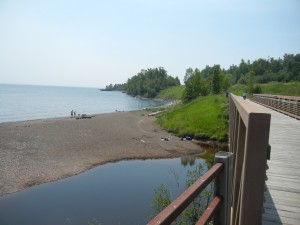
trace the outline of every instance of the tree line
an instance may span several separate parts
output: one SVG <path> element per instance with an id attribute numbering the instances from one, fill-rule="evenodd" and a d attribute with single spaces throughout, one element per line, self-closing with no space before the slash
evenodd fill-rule
<path id="1" fill-rule="evenodd" d="M 192 68 L 188 68 L 184 78 L 185 88 L 183 92 L 182 101 L 187 102 L 200 96 L 206 96 L 210 94 L 218 94 L 225 90 L 227 90 L 230 85 L 229 77 L 222 71 L 219 65 L 215 65 L 210 69 L 209 73 L 205 73 L 207 68 L 201 71 L 197 67 L 194 71 Z"/>
<path id="2" fill-rule="evenodd" d="M 110 91 L 115 90 L 119 90 L 126 91 L 130 95 L 136 96 L 137 95 L 143 97 L 150 98 L 154 98 L 160 91 L 169 87 L 174 86 L 180 85 L 180 81 L 178 77 L 175 78 L 169 75 L 163 67 L 157 68 L 150 68 L 146 70 L 144 69 L 137 74 L 127 80 L 126 84 L 117 84 L 113 85 L 111 84 L 107 86 L 102 90 Z"/>
<path id="3" fill-rule="evenodd" d="M 242 59 L 239 65 L 233 65 L 227 70 L 223 71 L 230 76 L 232 83 L 237 83 L 246 84 L 246 80 L 253 76 L 253 82 L 260 83 L 267 83 L 273 81 L 281 82 L 300 81 L 300 54 L 285 54 L 282 59 L 280 58 L 276 59 L 272 58 L 264 59 L 261 58 L 252 62 L 252 64 L 248 59 L 246 63 L 246 61 Z"/>
<path id="4" fill-rule="evenodd" d="M 154 97 L 162 90 L 169 87 L 174 86 L 180 85 L 180 81 L 178 77 L 174 78 L 173 77 L 168 75 L 166 70 L 162 67 L 158 67 L 160 68 L 152 68 L 145 70 L 143 70 L 136 75 L 129 79 L 128 80 L 125 86 L 125 89 L 128 94 L 133 95 L 137 95 L 149 98 L 153 98 Z"/>
<path id="5" fill-rule="evenodd" d="M 107 85 L 104 89 L 100 89 L 103 91 L 124 91 L 125 89 L 125 84 L 109 84 L 111 85 Z"/>
<path id="6" fill-rule="evenodd" d="M 238 84 L 246 84 L 249 93 L 260 93 L 261 91 L 259 84 L 264 83 L 273 82 L 271 81 L 281 82 L 300 81 L 300 54 L 286 54 L 281 58 L 276 59 L 272 58 L 264 59 L 261 58 L 253 61 L 247 60 L 242 59 L 239 65 L 231 65 L 228 70 L 220 68 L 220 65 L 209 66 L 207 65 L 203 70 L 188 68 L 185 73 L 184 80 L 185 88 L 183 92 L 182 99 L 185 103 L 200 96 L 205 96 L 211 94 L 219 94 L 226 91 L 231 85 Z M 162 90 L 169 87 L 180 85 L 180 80 L 169 75 L 163 67 L 153 68 L 142 70 L 139 73 L 128 79 L 127 83 L 123 84 L 108 85 L 104 90 L 118 90 L 125 91 L 131 95 L 138 95 L 144 97 L 151 98 L 155 97 Z"/>
<path id="7" fill-rule="evenodd" d="M 188 68 L 184 78 L 185 87 L 182 98 L 185 103 L 200 96 L 205 96 L 211 94 L 218 94 L 227 90 L 230 86 L 238 83 L 247 85 L 248 93 L 260 93 L 261 91 L 259 84 L 264 83 L 273 82 L 271 81 L 281 82 L 300 81 L 300 54 L 292 55 L 294 54 L 285 54 L 281 60 L 281 58 L 277 59 L 272 58 L 255 60 L 251 63 L 248 59 L 247 63 L 242 59 L 239 65 L 233 65 L 227 70 L 223 69 L 218 65 L 211 66 L 206 66 L 203 70 Z"/>

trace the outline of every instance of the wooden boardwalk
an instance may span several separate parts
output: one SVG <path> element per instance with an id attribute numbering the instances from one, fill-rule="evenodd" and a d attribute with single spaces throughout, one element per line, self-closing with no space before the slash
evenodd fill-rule
<path id="1" fill-rule="evenodd" d="M 271 114 L 271 119 L 270 138 L 269 142 L 271 146 L 271 158 L 268 162 L 269 169 L 267 171 L 268 180 L 266 181 L 267 187 L 265 194 L 264 212 L 262 224 L 267 225 L 289 224 L 294 225 L 300 225 L 300 121 L 259 105 L 261 107 Z"/>

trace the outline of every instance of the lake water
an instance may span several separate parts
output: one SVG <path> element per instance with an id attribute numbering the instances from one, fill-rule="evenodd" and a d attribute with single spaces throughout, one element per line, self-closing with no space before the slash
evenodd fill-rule
<path id="1" fill-rule="evenodd" d="M 185 189 L 185 182 L 187 171 L 195 168 L 196 164 L 200 163 L 205 164 L 203 159 L 188 156 L 184 158 L 153 160 L 142 160 L 124 161 L 106 164 L 76 176 L 50 183 L 39 185 L 17 193 L 5 196 L 0 198 L 0 225 L 54 225 L 86 225 L 95 219 L 99 221 L 103 225 L 112 225 L 116 224 L 125 225 L 129 225 L 146 224 L 152 214 L 150 206 L 154 196 L 154 191 L 160 184 L 164 184 L 171 192 L 172 197 L 175 198 Z"/>
<path id="2" fill-rule="evenodd" d="M 154 196 L 154 189 L 163 184 L 170 190 L 173 198 L 177 197 L 185 188 L 185 182 L 187 170 L 195 169 L 195 165 L 189 165 L 189 161 L 193 162 L 194 158 L 185 157 L 185 158 L 154 160 L 137 160 L 106 164 L 76 176 L 50 183 L 35 186 L 20 192 L 0 197 L 0 225 L 54 225 L 77 225 L 86 225 L 96 219 L 103 225 L 109 225 L 120 224 L 125 225 L 146 224 L 152 213 L 150 206 Z M 71 110 L 76 110 L 77 114 L 95 114 L 111 112 L 117 110 L 126 111 L 159 106 L 167 102 L 151 100 L 145 100 L 134 98 L 120 92 L 102 92 L 95 88 L 78 88 L 20 85 L 6 85 L 0 84 L 0 123 L 5 122 L 62 117 L 69 117 Z M 206 163 L 201 159 L 196 159 L 196 163 Z"/>
<path id="3" fill-rule="evenodd" d="M 63 117 L 70 116 L 70 111 L 73 110 L 80 114 L 96 114 L 112 112 L 116 110 L 125 111 L 135 110 L 163 105 L 167 102 L 162 101 L 137 99 L 120 92 L 113 92 L 101 91 L 96 88 L 85 88 L 63 87 L 42 86 L 26 85 L 14 85 L 0 84 L 0 123 L 3 122 L 18 121 L 49 118 Z"/>

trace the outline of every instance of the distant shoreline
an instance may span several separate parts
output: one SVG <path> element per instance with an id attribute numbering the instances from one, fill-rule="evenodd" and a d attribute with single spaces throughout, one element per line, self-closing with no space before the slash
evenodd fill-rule
<path id="1" fill-rule="evenodd" d="M 0 123 L 0 143 L 1 155 L 0 162 L 2 169 L 0 176 L 0 196 L 19 191 L 34 185 L 52 181 L 75 175 L 102 164 L 124 160 L 137 159 L 146 159 L 169 158 L 202 153 L 203 149 L 194 143 L 187 141 L 185 142 L 163 130 L 155 123 L 153 117 L 148 117 L 146 112 L 142 111 L 131 111 L 129 112 L 121 112 L 98 114 L 89 119 L 59 118 L 31 120 L 18 122 L 8 122 Z M 170 141 L 162 141 L 161 137 L 170 137 Z"/>

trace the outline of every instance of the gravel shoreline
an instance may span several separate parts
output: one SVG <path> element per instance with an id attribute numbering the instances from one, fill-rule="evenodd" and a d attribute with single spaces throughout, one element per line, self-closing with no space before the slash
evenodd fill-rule
<path id="1" fill-rule="evenodd" d="M 114 162 L 122 160 L 137 159 L 169 158 L 202 153 L 203 149 L 197 145 L 189 141 L 182 141 L 178 138 L 163 130 L 155 123 L 153 117 L 148 117 L 145 111 L 135 111 L 133 112 L 121 112 L 102 114 L 97 115 L 89 119 L 62 118 L 54 119 L 37 120 L 18 122 L 0 123 L 0 163 L 1 167 L 0 178 L 0 196 L 19 191 L 34 185 L 52 181 L 75 175 L 102 164 L 109 162 Z M 162 141 L 160 137 L 166 137 L 170 137 L 170 141 Z"/>

